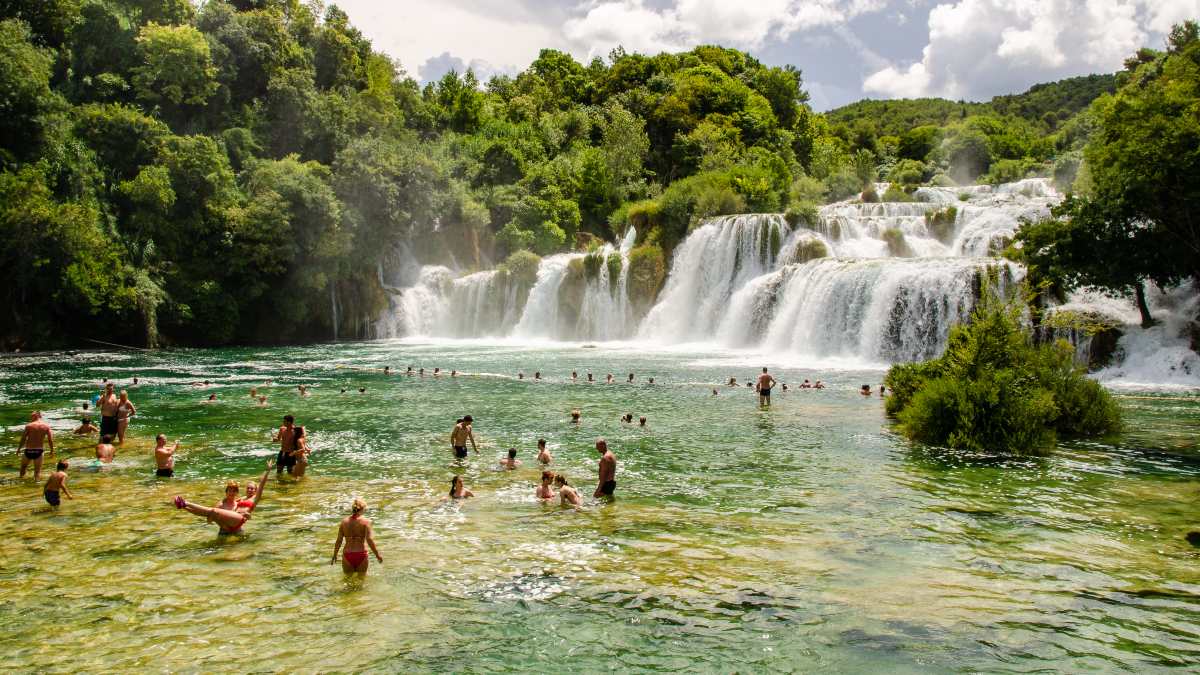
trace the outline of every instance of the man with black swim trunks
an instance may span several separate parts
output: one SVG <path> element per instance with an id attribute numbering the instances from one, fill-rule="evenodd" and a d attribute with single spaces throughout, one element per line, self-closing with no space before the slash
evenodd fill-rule
<path id="1" fill-rule="evenodd" d="M 30 421 L 26 426 L 19 442 L 17 451 L 20 458 L 20 477 L 24 478 L 29 462 L 34 462 L 34 479 L 40 479 L 40 473 L 43 461 L 44 445 L 48 444 L 51 454 L 54 450 L 52 432 L 48 424 L 44 422 L 40 411 L 33 411 L 30 416 Z"/>
<path id="2" fill-rule="evenodd" d="M 768 367 L 762 367 L 762 373 L 758 378 L 756 387 L 759 395 L 759 404 L 763 407 L 770 407 L 770 401 L 771 389 L 775 386 L 776 381 L 772 376 L 768 374 Z"/>
<path id="3" fill-rule="evenodd" d="M 290 475 L 297 459 L 294 454 L 296 450 L 296 434 L 294 426 L 294 416 L 286 415 L 283 419 L 283 424 L 273 436 L 273 442 L 280 442 L 280 450 L 277 456 L 276 467 L 278 476 L 286 469 Z"/>
<path id="4" fill-rule="evenodd" d="M 596 441 L 596 449 L 600 452 L 598 484 L 593 497 L 612 497 L 616 488 L 615 475 L 617 464 L 616 456 L 608 448 L 605 439 L 601 438 Z"/>
<path id="5" fill-rule="evenodd" d="M 109 435 L 115 438 L 118 438 L 118 410 L 120 406 L 120 401 L 114 390 L 114 384 L 110 382 L 105 385 L 105 390 L 98 402 L 98 406 L 101 411 L 100 435 Z"/>
<path id="6" fill-rule="evenodd" d="M 160 433 L 156 438 L 156 447 L 154 451 L 156 464 L 156 477 L 167 478 L 173 477 L 174 457 L 179 447 L 178 440 L 171 449 L 167 447 L 167 439 L 165 435 Z"/>
<path id="7" fill-rule="evenodd" d="M 450 439 L 454 453 L 455 459 L 465 459 L 469 455 L 466 446 L 468 439 L 476 454 L 479 452 L 474 438 L 472 429 L 473 419 L 471 415 L 466 415 L 458 421 L 452 431 Z"/>

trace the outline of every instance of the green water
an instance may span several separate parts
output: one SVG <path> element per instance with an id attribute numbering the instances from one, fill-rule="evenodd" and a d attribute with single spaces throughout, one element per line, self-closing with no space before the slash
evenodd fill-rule
<path id="1" fill-rule="evenodd" d="M 881 373 L 780 369 L 782 382 L 821 378 L 830 388 L 778 395 L 770 412 L 758 411 L 750 391 L 713 385 L 754 375 L 758 363 L 719 355 L 647 354 L 632 350 L 370 343 L 302 348 L 27 356 L 0 361 L 0 405 L 10 449 L 30 408 L 46 410 L 63 455 L 90 456 L 91 442 L 69 436 L 79 404 L 98 390 L 101 377 L 144 383 L 128 390 L 139 411 L 113 471 L 71 473 L 76 499 L 46 513 L 39 483 L 18 479 L 11 449 L 0 466 L 0 671 L 380 671 L 615 670 L 912 672 L 1069 670 L 1142 671 L 1200 664 L 1200 552 L 1182 538 L 1198 523 L 1200 396 L 1175 393 L 1123 397 L 1130 433 L 1109 443 L 1067 443 L 1045 459 L 1002 462 L 937 453 L 910 445 L 888 429 L 880 400 L 857 394 L 861 382 L 878 382 Z M 219 501 L 226 478 L 249 479 L 274 451 L 269 434 L 287 412 L 308 428 L 316 451 L 306 480 L 272 484 L 241 538 L 218 539 L 215 527 L 168 504 L 175 493 L 206 505 Z M 338 521 L 355 495 L 366 498 L 384 559 L 363 583 L 349 582 L 329 562 Z M 556 463 L 586 497 L 580 512 L 536 503 L 534 444 L 547 437 Z M 592 500 L 598 435 L 608 438 L 620 461 L 616 502 L 604 506 Z M 482 453 L 456 468 L 446 445 L 455 417 L 473 414 Z M 174 480 L 153 479 L 152 435 L 160 431 L 184 441 Z M 387 365 L 466 370 L 470 376 L 417 379 L 355 369 Z M 455 472 L 478 497 L 458 505 L 441 501 Z M 617 385 L 566 382 L 571 370 L 616 375 Z M 513 473 L 495 470 L 497 458 L 512 445 L 526 464 Z M 646 430 L 619 422 L 625 412 L 649 418 Z M 268 408 L 250 402 L 251 385 L 269 394 Z M 513 379 L 540 369 L 548 382 Z M 572 407 L 584 411 L 581 426 L 567 423 Z M 314 385 L 308 399 L 295 394 L 298 382 Z"/>

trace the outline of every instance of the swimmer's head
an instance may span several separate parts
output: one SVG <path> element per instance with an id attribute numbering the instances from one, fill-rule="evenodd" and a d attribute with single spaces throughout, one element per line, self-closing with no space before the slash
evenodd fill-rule
<path id="1" fill-rule="evenodd" d="M 550 471 L 543 471 L 541 477 L 541 481 L 543 484 L 547 484 L 553 481 L 555 474 Z"/>
<path id="2" fill-rule="evenodd" d="M 290 415 L 284 416 L 283 420 L 284 424 L 290 426 L 294 424 L 294 416 Z"/>
<path id="3" fill-rule="evenodd" d="M 66 471 L 69 467 L 69 460 L 64 459 L 59 461 L 58 461 L 56 470 L 61 471 Z"/>
<path id="4" fill-rule="evenodd" d="M 456 475 L 452 477 L 450 485 L 450 494 L 453 495 L 458 489 L 462 484 L 462 480 L 460 476 Z"/>
<path id="5" fill-rule="evenodd" d="M 462 419 L 463 422 L 467 424 L 472 424 L 473 422 L 473 417 L 470 415 L 465 415 Z"/>
<path id="6" fill-rule="evenodd" d="M 30 413 L 29 419 L 31 423 L 37 421 L 42 418 L 42 412 L 35 410 Z"/>
<path id="7" fill-rule="evenodd" d="M 248 498 L 253 498 L 257 492 L 257 484 L 251 480 L 246 482 L 245 490 Z"/>
<path id="8" fill-rule="evenodd" d="M 91 417 L 85 416 L 81 419 L 81 423 L 85 425 L 90 425 L 92 421 Z"/>
<path id="9" fill-rule="evenodd" d="M 762 371 L 765 375 L 768 371 L 768 368 L 763 366 Z"/>
<path id="10" fill-rule="evenodd" d="M 156 441 L 160 444 L 165 444 L 167 440 L 167 438 L 165 434 L 161 433 L 156 436 Z"/>
<path id="11" fill-rule="evenodd" d="M 546 440 L 544 439 L 538 439 L 537 443 L 537 447 L 540 449 L 545 449 L 546 447 Z"/>
<path id="12" fill-rule="evenodd" d="M 646 417 L 643 416 L 639 418 L 639 425 L 641 426 L 645 426 L 646 424 Z"/>
<path id="13" fill-rule="evenodd" d="M 515 459 L 517 455 L 517 450 L 514 448 L 509 448 L 507 451 L 507 455 L 509 459 Z"/>
<path id="14" fill-rule="evenodd" d="M 596 442 L 595 446 L 598 452 L 603 453 L 608 451 L 606 440 L 602 438 L 598 438 Z"/>
<path id="15" fill-rule="evenodd" d="M 105 386 L 105 390 L 107 393 L 111 393 L 114 389 L 114 384 L 110 382 L 107 382 Z"/>
<path id="16" fill-rule="evenodd" d="M 240 492 L 240 486 L 238 482 L 230 480 L 226 482 L 225 491 L 227 495 L 233 494 L 234 496 Z"/>
<path id="17" fill-rule="evenodd" d="M 103 444 L 111 444 L 113 439 L 112 434 L 106 434 L 101 436 L 100 441 Z"/>
<path id="18" fill-rule="evenodd" d="M 554 475 L 554 479 L 553 480 L 555 485 L 561 486 L 570 484 L 564 474 L 559 473 Z"/>
<path id="19" fill-rule="evenodd" d="M 364 512 L 366 508 L 366 503 L 361 497 L 357 497 L 353 500 L 352 507 L 352 513 L 356 515 Z"/>

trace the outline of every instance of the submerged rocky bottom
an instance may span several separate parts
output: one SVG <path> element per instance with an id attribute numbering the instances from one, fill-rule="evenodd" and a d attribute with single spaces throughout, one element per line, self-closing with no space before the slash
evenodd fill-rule
<path id="1" fill-rule="evenodd" d="M 1064 443 L 1045 459 L 1003 460 L 952 455 L 911 445 L 888 429 L 879 398 L 859 396 L 858 385 L 879 382 L 881 371 L 779 369 L 781 382 L 823 379 L 828 389 L 777 392 L 771 411 L 758 411 L 751 391 L 718 384 L 774 364 L 731 354 L 644 353 L 630 348 L 385 342 L 284 349 L 236 349 L 140 354 L 35 355 L 5 360 L 0 368 L 0 407 L 11 448 L 31 407 L 47 411 L 62 455 L 88 456 L 90 442 L 69 436 L 77 409 L 103 378 L 144 380 L 129 393 L 140 410 L 112 471 L 71 471 L 75 496 L 56 513 L 44 512 L 38 483 L 17 479 L 15 454 L 0 461 L 0 669 L 6 670 L 388 670 L 745 670 L 928 671 L 1057 669 L 1142 670 L 1200 664 L 1200 553 L 1183 536 L 1198 528 L 1200 398 L 1193 393 L 1140 392 L 1121 397 L 1130 432 L 1107 443 Z M 309 429 L 316 452 L 304 481 L 273 483 L 242 537 L 218 539 L 215 527 L 170 507 L 175 493 L 204 504 L 216 503 L 226 478 L 249 479 L 272 453 L 270 432 L 289 411 Z M 354 495 L 366 498 L 385 562 L 359 583 L 328 564 L 337 525 Z M 556 463 L 586 497 L 580 512 L 536 503 L 534 444 L 548 438 Z M 592 500 L 598 435 L 608 438 L 620 461 L 616 502 L 604 506 Z M 455 467 L 446 440 L 456 417 L 472 413 L 482 453 Z M 184 440 L 175 479 L 154 480 L 150 450 L 156 431 Z M 420 379 L 357 369 L 387 365 L 465 370 L 471 376 Z M 456 472 L 479 497 L 463 503 L 441 502 Z M 619 384 L 570 384 L 570 370 L 615 376 Z M 526 464 L 513 472 L 496 471 L 497 458 L 512 445 Z M 267 390 L 268 408 L 250 403 L 249 387 Z M 624 413 L 648 417 L 646 430 L 619 422 Z M 572 408 L 584 411 L 581 426 L 567 423 Z M 298 383 L 312 384 L 312 397 L 297 397 Z"/>

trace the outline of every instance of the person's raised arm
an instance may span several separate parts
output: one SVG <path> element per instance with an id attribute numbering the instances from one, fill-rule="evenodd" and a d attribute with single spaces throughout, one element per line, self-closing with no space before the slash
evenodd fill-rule
<path id="1" fill-rule="evenodd" d="M 340 523 L 331 561 L 331 565 L 336 563 L 338 558 L 338 554 L 343 542 L 344 536 L 343 527 Z"/>
<path id="2" fill-rule="evenodd" d="M 274 467 L 274 460 L 268 460 L 266 469 L 260 479 L 256 493 L 252 501 L 252 510 L 256 508 L 264 492 L 265 486 L 269 479 L 270 472 Z"/>
<path id="3" fill-rule="evenodd" d="M 366 530 L 366 541 L 371 551 L 373 552 L 379 563 L 383 562 L 382 558 L 378 551 L 373 535 L 373 524 L 368 524 Z"/>

